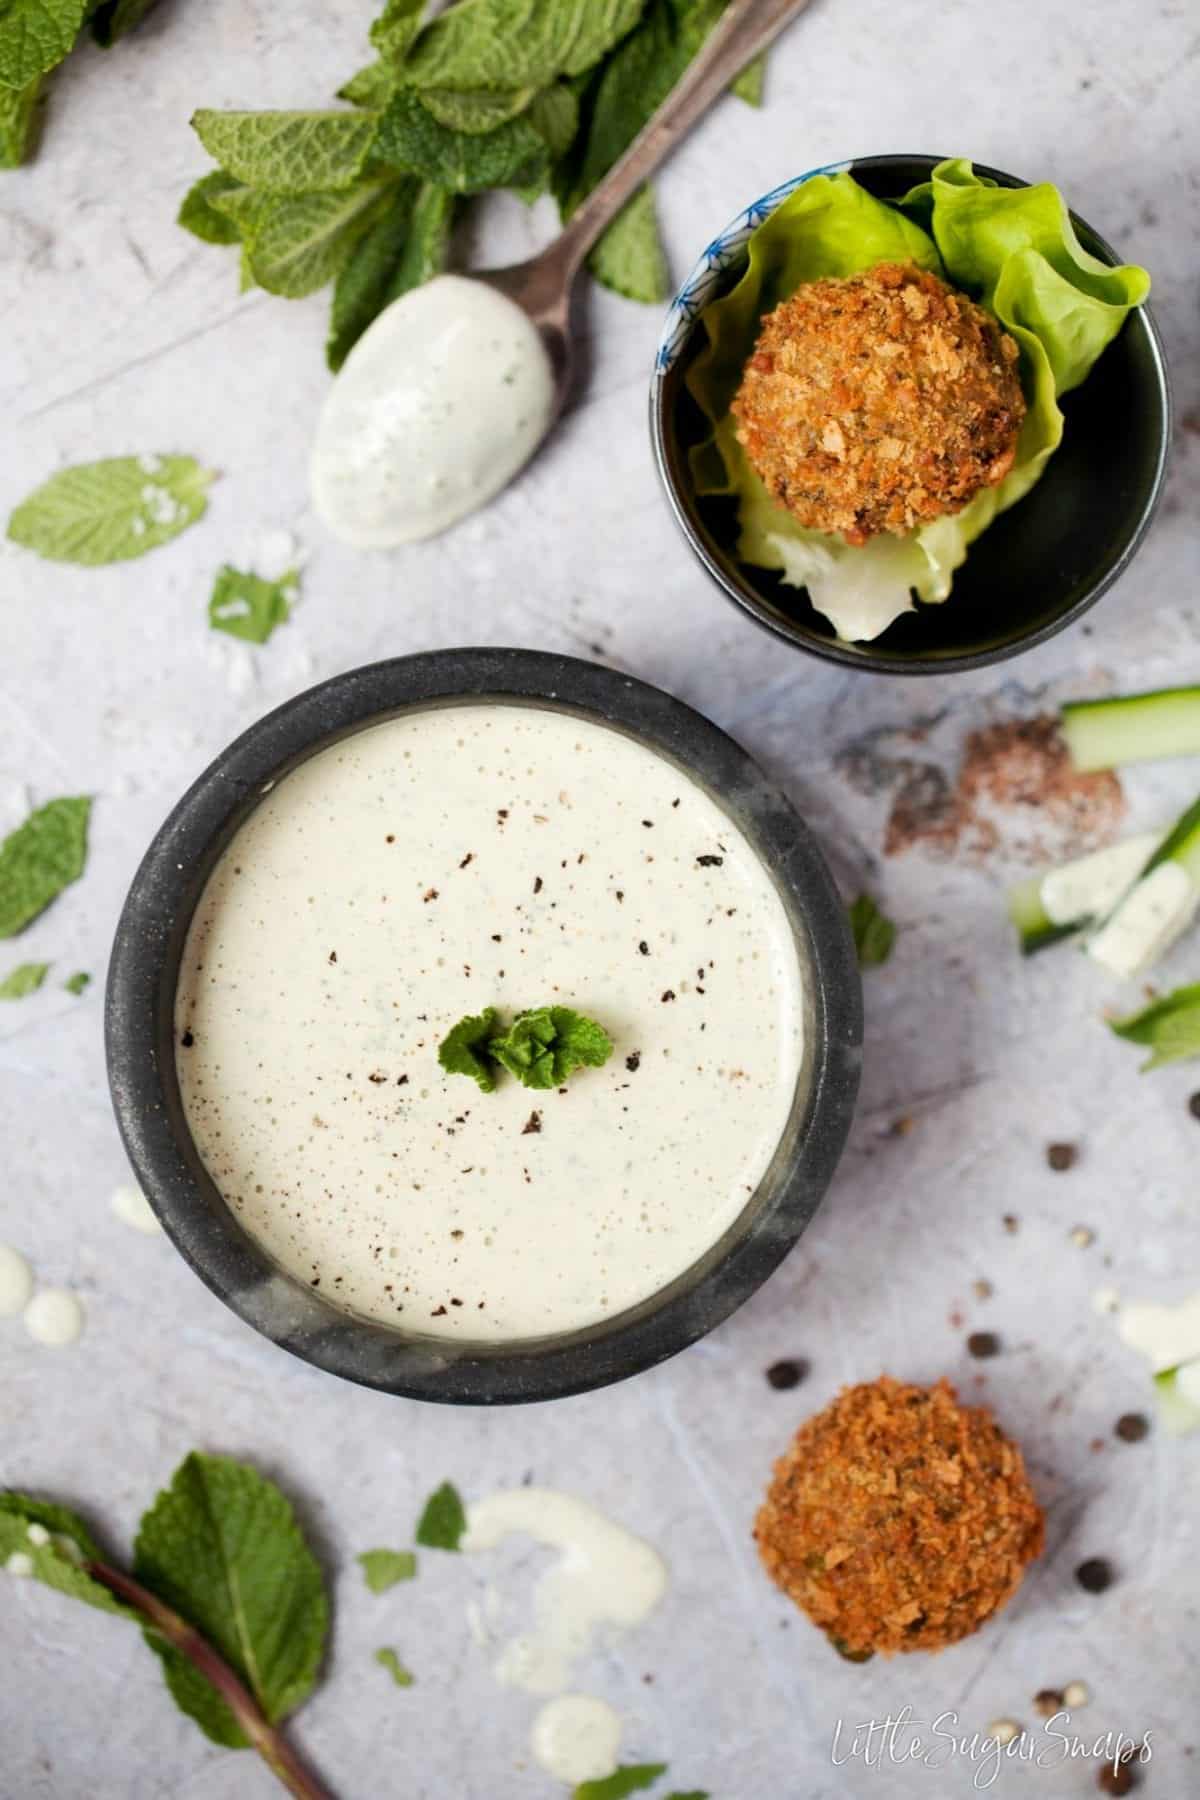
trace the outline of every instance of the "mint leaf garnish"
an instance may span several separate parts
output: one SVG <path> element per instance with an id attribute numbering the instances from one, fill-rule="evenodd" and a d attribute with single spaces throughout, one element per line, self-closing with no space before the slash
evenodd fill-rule
<path id="1" fill-rule="evenodd" d="M 384 1647 L 375 1651 L 375 1661 L 388 1670 L 395 1684 L 403 1688 L 411 1687 L 414 1683 L 414 1677 L 402 1663 L 394 1649 Z"/>
<path id="2" fill-rule="evenodd" d="M 630 199 L 601 236 L 588 259 L 589 270 L 606 286 L 627 298 L 647 303 L 657 303 L 667 298 L 670 291 L 669 270 L 659 231 L 653 190 L 644 184 Z"/>
<path id="3" fill-rule="evenodd" d="M 70 976 L 63 984 L 64 990 L 76 996 L 81 995 L 90 984 L 92 979 L 90 973 L 83 971 L 78 971 Z"/>
<path id="4" fill-rule="evenodd" d="M 217 169 L 196 181 L 185 196 L 177 216 L 177 222 L 203 241 L 221 245 L 236 243 L 240 235 L 237 223 L 228 211 L 218 209 L 212 201 L 235 191 L 244 191 L 242 184 L 223 170 Z"/>
<path id="5" fill-rule="evenodd" d="M 92 800 L 83 796 L 55 799 L 38 808 L 0 844 L 0 938 L 12 937 L 38 916 L 62 890 L 82 874 L 87 854 L 87 830 Z"/>
<path id="6" fill-rule="evenodd" d="M 208 606 L 210 627 L 259 645 L 266 643 L 275 629 L 289 618 L 297 590 L 298 570 L 292 569 L 276 581 L 269 581 L 252 573 L 242 572 L 225 563 L 218 572 Z"/>
<path id="7" fill-rule="evenodd" d="M 310 194 L 349 187 L 359 178 L 375 135 L 376 118 L 364 112 L 316 111 L 239 112 L 200 109 L 190 121 L 205 148 L 221 168 L 244 183 L 280 195 Z"/>
<path id="8" fill-rule="evenodd" d="M 709 1792 L 705 1790 L 690 1790 L 686 1792 L 674 1791 L 664 1796 L 664 1800 L 712 1800 Z"/>
<path id="9" fill-rule="evenodd" d="M 604 1028 L 569 1007 L 549 1006 L 519 1014 L 506 1034 L 490 1039 L 487 1053 L 529 1088 L 546 1089 L 561 1085 L 575 1069 L 586 1066 L 601 1067 L 613 1050 L 612 1040 Z"/>
<path id="10" fill-rule="evenodd" d="M 759 108 L 763 102 L 767 61 L 767 54 L 763 52 L 743 69 L 731 84 L 729 91 L 752 107 Z"/>
<path id="11" fill-rule="evenodd" d="M 346 189 L 288 197 L 259 194 L 258 190 L 248 190 L 252 212 L 240 218 L 250 278 L 268 291 L 288 298 L 300 298 L 322 287 L 345 267 L 363 233 L 379 218 L 390 202 L 390 185 L 376 180 L 365 180 Z M 223 206 L 233 196 L 223 196 Z"/>
<path id="12" fill-rule="evenodd" d="M 93 38 L 101 48 L 109 48 L 120 39 L 139 26 L 156 4 L 158 0 L 103 0 L 92 15 L 91 24 Z"/>
<path id="13" fill-rule="evenodd" d="M 188 455 L 111 458 L 62 470 L 48 479 L 12 512 L 8 526 L 8 538 L 51 560 L 95 566 L 136 557 L 178 535 L 205 512 L 212 475 Z"/>
<path id="14" fill-rule="evenodd" d="M 400 87 L 381 116 L 374 154 L 384 163 L 457 193 L 473 193 L 489 188 L 530 185 L 544 180 L 549 168 L 549 154 L 544 137 L 524 119 L 512 119 L 484 132 L 458 130 L 437 120 L 412 88 Z"/>
<path id="15" fill-rule="evenodd" d="M 17 168 L 31 156 L 36 145 L 44 100 L 44 76 L 36 75 L 23 86 L 16 88 L 0 85 L 0 170 Z"/>
<path id="16" fill-rule="evenodd" d="M 83 1521 L 67 1509 L 15 1491 L 0 1491 L 0 1575 L 28 1576 L 100 1610 L 131 1616 L 107 1588 L 92 1578 L 82 1566 L 85 1561 L 99 1560 L 100 1551 Z"/>
<path id="17" fill-rule="evenodd" d="M 486 1008 L 480 1015 L 466 1016 L 455 1025 L 439 1045 L 438 1060 L 441 1067 L 448 1073 L 465 1075 L 476 1081 L 484 1094 L 493 1091 L 495 1084 L 494 1074 L 485 1059 L 498 1016 L 494 1008 Z"/>
<path id="18" fill-rule="evenodd" d="M 1153 1054 L 1141 1065 L 1142 1072 L 1200 1055 L 1200 982 L 1183 986 L 1156 1000 L 1132 1015 L 1109 1021 L 1110 1029 L 1121 1038 L 1148 1047 Z"/>
<path id="19" fill-rule="evenodd" d="M 142 1519 L 135 1546 L 135 1575 L 155 1594 L 196 1626 L 246 1685 L 266 1719 L 274 1724 L 292 1711 L 311 1691 L 324 1650 L 329 1614 L 321 1572 L 298 1527 L 292 1508 L 279 1489 L 251 1468 L 230 1459 L 193 1452 Z M 227 1703 L 175 1646 L 151 1634 L 146 1640 L 161 1658 L 168 1687 L 178 1703 L 215 1742 L 243 1747 L 249 1740 Z"/>
<path id="20" fill-rule="evenodd" d="M 0 983 L 0 1000 L 13 1000 L 22 998 L 34 992 L 42 986 L 51 965 L 47 963 L 31 963 L 18 964 Z"/>
<path id="21" fill-rule="evenodd" d="M 369 28 L 370 41 L 382 60 L 396 70 L 401 66 L 411 45 L 419 31 L 426 0 L 386 0 L 383 11 Z"/>
<path id="22" fill-rule="evenodd" d="M 424 1547 L 457 1552 L 467 1524 L 465 1510 L 460 1495 L 452 1483 L 445 1482 L 429 1496 L 415 1531 L 416 1542 Z"/>
<path id="23" fill-rule="evenodd" d="M 371 1592 L 378 1594 L 385 1592 L 398 1583 L 415 1578 L 417 1571 L 417 1559 L 413 1552 L 380 1548 L 361 1553 L 356 1558 L 362 1568 L 366 1584 Z"/>
<path id="24" fill-rule="evenodd" d="M 858 961 L 860 968 L 880 965 L 886 962 L 891 954 L 896 933 L 896 926 L 879 908 L 870 895 L 863 893 L 847 909 Z"/>
<path id="25" fill-rule="evenodd" d="M 472 4 L 450 8 L 427 26 L 408 53 L 404 77 L 417 86 L 459 90 L 511 90 L 543 86 L 560 75 L 578 75 L 593 65 L 637 23 L 645 0 L 472 0 Z"/>
<path id="26" fill-rule="evenodd" d="M 406 177 L 395 184 L 387 209 L 358 241 L 335 283 L 327 357 L 331 370 L 339 369 L 354 344 L 386 304 L 440 272 L 446 264 L 455 198 L 444 190 Z"/>
<path id="27" fill-rule="evenodd" d="M 628 1796 L 649 1788 L 666 1772 L 667 1764 L 622 1765 L 608 1777 L 579 1784 L 573 1791 L 572 1800 L 627 1800 Z"/>
<path id="28" fill-rule="evenodd" d="M 72 48 L 89 10 L 90 0 L 9 0 L 0 12 L 0 86 L 20 89 L 61 62 Z"/>

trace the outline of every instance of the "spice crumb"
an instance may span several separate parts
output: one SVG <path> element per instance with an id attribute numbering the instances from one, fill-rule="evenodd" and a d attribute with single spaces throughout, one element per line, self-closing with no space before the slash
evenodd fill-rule
<path id="1" fill-rule="evenodd" d="M 1056 1142 L 1048 1145 L 1046 1151 L 1046 1160 L 1050 1168 L 1057 1172 L 1063 1172 L 1072 1168 L 1079 1160 L 1079 1150 L 1076 1144 L 1065 1142 Z"/>
<path id="2" fill-rule="evenodd" d="M 668 989 L 663 992 L 661 997 L 662 1003 L 666 1003 L 674 1001 L 676 997 L 674 990 Z"/>
<path id="3" fill-rule="evenodd" d="M 431 887 L 423 894 L 423 902 L 427 903 L 438 898 L 438 891 L 435 887 Z"/>
<path id="4" fill-rule="evenodd" d="M 522 1128 L 522 1135 L 539 1134 L 542 1128 L 542 1114 L 536 1109 L 531 1112 L 529 1119 Z"/>
<path id="5" fill-rule="evenodd" d="M 640 1066 L 641 1056 L 640 1050 L 629 1053 L 625 1060 L 625 1066 L 627 1071 L 632 1072 L 636 1072 Z"/>
<path id="6" fill-rule="evenodd" d="M 1075 1571 L 1077 1583 L 1086 1591 L 1092 1593 L 1099 1593 L 1104 1591 L 1111 1585 L 1114 1578 L 1111 1565 L 1105 1558 L 1089 1558 L 1079 1565 Z"/>
<path id="7" fill-rule="evenodd" d="M 1096 1233 L 1090 1228 L 1082 1225 L 1078 1225 L 1071 1230 L 1069 1235 L 1071 1243 L 1079 1248 L 1087 1248 L 1094 1242 Z"/>
<path id="8" fill-rule="evenodd" d="M 1010 1235 L 1014 1235 L 1018 1232 L 1020 1223 L 1018 1216 L 1013 1214 L 1004 1214 L 1002 1220 L 1003 1226 L 1006 1232 Z"/>
<path id="9" fill-rule="evenodd" d="M 1062 1709 L 1064 1704 L 1064 1694 L 1058 1690 L 1042 1689 L 1033 1697 L 1033 1705 L 1035 1710 L 1041 1717 L 1048 1718 L 1052 1717 Z"/>
<path id="10" fill-rule="evenodd" d="M 993 1357 L 1000 1352 L 1000 1341 L 995 1333 L 984 1331 L 971 1333 L 967 1339 L 967 1348 L 970 1355 L 980 1359 Z"/>
<path id="11" fill-rule="evenodd" d="M 1116 1436 L 1122 1441 L 1132 1443 L 1144 1440 L 1150 1431 L 1150 1423 L 1146 1415 L 1138 1413 L 1127 1413 L 1118 1418 L 1114 1430 Z"/>
<path id="12" fill-rule="evenodd" d="M 775 1362 L 766 1369 L 765 1373 L 768 1384 L 777 1391 L 787 1391 L 795 1388 L 805 1379 L 809 1371 L 809 1364 L 802 1359 L 786 1358 Z"/>
<path id="13" fill-rule="evenodd" d="M 994 1286 L 988 1279 L 980 1278 L 973 1282 L 973 1292 L 976 1298 L 982 1301 L 992 1297 L 994 1293 Z"/>

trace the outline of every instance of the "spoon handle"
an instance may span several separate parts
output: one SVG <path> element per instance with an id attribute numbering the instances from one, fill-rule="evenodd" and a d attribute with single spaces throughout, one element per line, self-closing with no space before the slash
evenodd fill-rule
<path id="1" fill-rule="evenodd" d="M 576 210 L 554 247 L 555 260 L 573 274 L 598 237 L 640 185 L 650 176 L 730 83 L 806 6 L 810 0 L 733 0 L 675 87 L 622 156 Z"/>

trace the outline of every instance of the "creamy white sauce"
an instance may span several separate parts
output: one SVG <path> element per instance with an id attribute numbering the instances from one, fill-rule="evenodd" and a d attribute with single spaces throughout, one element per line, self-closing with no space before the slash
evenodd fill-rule
<path id="1" fill-rule="evenodd" d="M 4 1565 L 6 1572 L 18 1578 L 28 1578 L 33 1575 L 35 1565 L 32 1557 L 27 1553 L 19 1551 L 12 1551 L 8 1557 Z"/>
<path id="2" fill-rule="evenodd" d="M 368 729 L 315 756 L 272 789 L 225 852 L 202 897 L 186 944 L 176 1002 L 177 1066 L 188 1121 L 199 1152 L 230 1207 L 281 1267 L 347 1309 L 406 1330 L 466 1340 L 519 1338 L 574 1329 L 620 1313 L 682 1274 L 738 1219 L 772 1158 L 793 1103 L 800 1068 L 802 991 L 794 938 L 780 896 L 753 850 L 718 805 L 677 769 L 631 738 L 557 709 L 484 704 L 421 710 Z M 438 1067 L 438 1042 L 460 1017 L 494 1004 L 504 1017 L 544 1003 L 566 1003 L 601 1021 L 616 1043 L 606 1066 L 577 1072 L 564 1091 L 535 1092 L 504 1075 L 491 1095 Z"/>
<path id="3" fill-rule="evenodd" d="M 162 1228 L 158 1219 L 140 1189 L 131 1185 L 121 1185 L 114 1190 L 110 1199 L 111 1210 L 116 1218 L 131 1228 L 148 1235 L 159 1234 Z"/>
<path id="4" fill-rule="evenodd" d="M 603 1779 L 612 1774 L 617 1766 L 623 1723 L 614 1708 L 600 1698 L 579 1694 L 561 1695 L 545 1704 L 536 1716 L 530 1733 L 530 1745 L 535 1760 L 553 1777 L 572 1785 Z"/>
<path id="5" fill-rule="evenodd" d="M 1142 833 L 1074 860 L 1047 873 L 1041 883 L 1041 900 L 1046 914 L 1053 924 L 1068 925 L 1089 917 L 1102 918 L 1114 907 L 1139 875 L 1161 840 L 1161 833 Z"/>
<path id="6" fill-rule="evenodd" d="M 13 1247 L 0 1243 L 0 1317 L 14 1317 L 23 1312 L 33 1294 L 35 1284 L 32 1269 L 26 1258 Z"/>
<path id="7" fill-rule="evenodd" d="M 1130 1303 L 1121 1307 L 1118 1329 L 1123 1342 L 1148 1358 L 1155 1373 L 1200 1358 L 1200 1291 L 1180 1304 Z"/>
<path id="8" fill-rule="evenodd" d="M 553 415 L 555 384 L 549 359 L 536 327 L 514 303 L 483 282 L 445 274 L 404 295 L 382 312 L 354 347 L 329 394 L 319 422 L 311 460 L 311 491 L 318 516 L 338 538 L 359 548 L 386 548 L 434 535 L 480 507 L 509 482 L 541 442 Z"/>
<path id="9" fill-rule="evenodd" d="M 24 1321 L 27 1331 L 39 1343 L 48 1347 L 66 1347 L 75 1342 L 81 1334 L 84 1326 L 84 1310 L 79 1298 L 69 1290 L 58 1288 L 46 1288 L 38 1291 L 25 1308 Z"/>
<path id="10" fill-rule="evenodd" d="M 1089 955 L 1112 973 L 1127 979 L 1150 968 L 1184 932 L 1200 907 L 1200 890 L 1180 863 L 1166 860 L 1134 886 L 1087 945 Z"/>
<path id="11" fill-rule="evenodd" d="M 538 1582 L 534 1596 L 534 1623 L 530 1630 L 509 1640 L 494 1669 L 500 1681 L 538 1695 L 557 1694 L 570 1683 L 574 1663 L 588 1651 L 599 1627 L 629 1629 L 644 1621 L 663 1597 L 668 1575 L 660 1555 L 648 1544 L 579 1498 L 553 1490 L 523 1487 L 494 1494 L 468 1508 L 468 1528 L 460 1547 L 465 1553 L 490 1550 L 511 1534 L 523 1534 L 560 1554 Z"/>

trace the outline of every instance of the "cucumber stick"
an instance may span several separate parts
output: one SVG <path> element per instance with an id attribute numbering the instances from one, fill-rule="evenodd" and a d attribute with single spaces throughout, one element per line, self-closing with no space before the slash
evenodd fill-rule
<path id="1" fill-rule="evenodd" d="M 1022 953 L 1030 954 L 1075 933 L 1107 915 L 1144 870 L 1163 838 L 1160 832 L 1138 834 L 1014 886 L 1008 896 L 1008 914 L 1018 933 Z"/>
<path id="2" fill-rule="evenodd" d="M 1060 725 L 1075 767 L 1081 771 L 1102 770 L 1137 761 L 1200 754 L 1200 687 L 1192 686 L 1066 704 L 1061 708 Z"/>
<path id="3" fill-rule="evenodd" d="M 1200 798 L 1187 809 L 1148 860 L 1142 872 L 1087 943 L 1088 954 L 1115 975 L 1128 978 L 1146 971 L 1171 947 L 1192 922 L 1200 905 Z"/>

